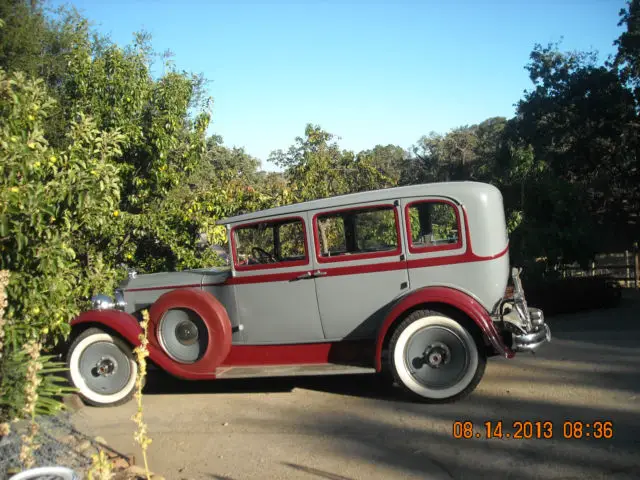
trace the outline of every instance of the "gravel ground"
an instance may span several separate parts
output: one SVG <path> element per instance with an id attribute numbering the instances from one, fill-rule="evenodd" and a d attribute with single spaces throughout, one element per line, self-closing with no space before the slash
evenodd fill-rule
<path id="1" fill-rule="evenodd" d="M 177 381 L 158 374 L 148 380 L 145 415 L 153 442 L 150 448 L 150 468 L 170 479 L 216 479 L 225 480 L 298 478 L 342 480 L 361 479 L 475 479 L 479 478 L 550 479 L 640 479 L 640 296 L 627 294 L 618 308 L 549 318 L 554 340 L 535 356 L 525 353 L 512 360 L 491 358 L 484 378 L 475 393 L 465 400 L 451 405 L 424 405 L 406 401 L 393 389 L 383 388 L 374 377 L 365 375 L 257 380 L 225 380 L 202 383 Z M 134 404 L 107 409 L 83 408 L 74 415 L 75 425 L 81 430 L 104 437 L 115 449 L 140 456 L 132 441 Z M 513 421 L 553 421 L 552 439 L 455 439 L 452 432 L 455 421 L 471 421 L 478 430 L 487 421 L 503 421 L 503 433 L 514 433 Z M 563 421 L 613 421 L 613 439 L 564 439 Z"/>

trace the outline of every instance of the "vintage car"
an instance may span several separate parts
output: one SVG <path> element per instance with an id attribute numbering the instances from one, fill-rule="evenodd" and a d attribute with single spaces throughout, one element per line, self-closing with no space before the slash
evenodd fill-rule
<path id="1" fill-rule="evenodd" d="M 118 405 L 132 398 L 138 368 L 131 350 L 139 344 L 141 312 L 149 309 L 149 358 L 154 366 L 174 376 L 191 380 L 360 373 L 382 373 L 416 398 L 432 402 L 454 401 L 468 394 L 480 383 L 488 356 L 513 357 L 517 351 L 534 351 L 551 338 L 541 310 L 528 307 L 516 267 L 510 273 L 508 236 L 501 192 L 492 185 L 473 182 L 453 182 L 407 186 L 345 195 L 274 208 L 229 218 L 218 222 L 227 228 L 230 259 L 228 267 L 139 275 L 131 272 L 112 298 L 103 294 L 93 298 L 93 308 L 73 320 L 73 333 L 66 354 L 70 379 L 85 401 L 96 406 Z M 505 295 L 511 274 L 513 295 Z"/>

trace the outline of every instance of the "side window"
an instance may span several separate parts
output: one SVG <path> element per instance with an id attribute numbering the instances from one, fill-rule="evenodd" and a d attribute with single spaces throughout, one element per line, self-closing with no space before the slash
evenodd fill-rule
<path id="1" fill-rule="evenodd" d="M 459 246 L 459 225 L 457 213 L 453 206 L 447 203 L 441 202 L 418 202 L 410 205 L 407 210 L 410 229 L 411 248 L 425 248 L 445 246 Z"/>
<path id="2" fill-rule="evenodd" d="M 306 246 L 303 222 L 297 219 L 280 222 L 267 222 L 240 227 L 234 229 L 234 236 L 236 259 L 236 264 L 241 266 L 262 265 L 306 261 Z"/>
<path id="3" fill-rule="evenodd" d="M 303 225 L 301 221 L 296 221 L 289 223 L 281 224 L 279 228 L 280 254 L 280 258 L 284 260 L 299 260 L 305 258 L 305 235 Z"/>
<path id="4" fill-rule="evenodd" d="M 318 216 L 316 225 L 321 257 L 334 257 L 343 255 L 362 254 L 380 252 L 395 252 L 398 248 L 398 240 L 395 209 L 390 206 L 337 212 Z"/>

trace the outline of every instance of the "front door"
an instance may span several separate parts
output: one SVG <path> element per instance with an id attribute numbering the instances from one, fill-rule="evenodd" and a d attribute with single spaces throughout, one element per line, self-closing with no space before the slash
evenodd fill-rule
<path id="1" fill-rule="evenodd" d="M 409 287 L 406 261 L 403 254 L 403 240 L 401 232 L 401 210 L 397 201 L 390 200 L 381 202 L 359 204 L 337 209 L 323 209 L 310 212 L 314 246 L 314 276 L 322 326 L 326 339 L 332 341 L 375 337 L 387 306 L 396 298 L 407 292 Z"/>
<path id="2" fill-rule="evenodd" d="M 316 342 L 325 340 L 320 320 L 314 280 L 311 275 L 313 266 L 309 246 L 310 237 L 305 224 L 306 214 L 282 217 L 234 226 L 231 231 L 232 253 L 236 275 L 226 282 L 233 285 L 238 319 L 243 328 L 243 342 L 249 344 L 278 344 Z"/>

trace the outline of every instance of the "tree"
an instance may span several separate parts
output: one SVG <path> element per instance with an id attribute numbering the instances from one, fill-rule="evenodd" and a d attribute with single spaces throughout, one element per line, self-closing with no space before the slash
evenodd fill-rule
<path id="1" fill-rule="evenodd" d="M 528 68 L 534 87 L 518 105 L 518 115 L 512 130 L 520 144 L 531 145 L 536 159 L 543 159 L 552 177 L 576 186 L 581 196 L 579 203 L 593 216 L 603 234 L 600 249 L 625 247 L 637 232 L 631 225 L 631 215 L 638 204 L 638 168 L 636 122 L 636 114 L 633 96 L 614 71 L 596 64 L 596 56 L 586 53 L 560 53 L 554 45 L 545 47 L 535 46 Z"/>
<path id="2" fill-rule="evenodd" d="M 0 424 L 22 414 L 24 377 L 21 372 L 28 359 L 22 345 L 50 345 L 68 334 L 70 319 L 78 313 L 85 299 L 93 288 L 111 287 L 117 273 L 102 249 L 105 244 L 111 252 L 118 244 L 118 202 L 120 198 L 120 177 L 114 158 L 121 153 L 122 136 L 117 130 L 99 131 L 91 119 L 83 116 L 69 123 L 67 134 L 68 144 L 64 149 L 53 149 L 44 137 L 44 128 L 54 104 L 41 80 L 28 79 L 22 72 L 9 75 L 0 68 L 0 270 L 12 271 L 7 288 L 8 304 L 3 329 L 4 345 L 0 349 Z M 42 408 L 55 406 L 48 397 L 61 390 L 52 387 L 51 381 L 44 381 L 36 390 L 44 395 L 36 411 L 42 413 Z M 36 358 L 40 351 L 34 346 L 30 354 Z M 46 356 L 39 361 L 47 364 Z"/>
<path id="3" fill-rule="evenodd" d="M 399 183 L 402 173 L 406 166 L 409 156 L 408 152 L 398 146 L 389 144 L 385 146 L 381 145 L 376 145 L 373 149 L 360 152 L 357 157 L 368 162 L 372 166 L 378 170 L 378 172 L 388 178 L 391 184 L 396 185 Z"/>
<path id="4" fill-rule="evenodd" d="M 618 48 L 618 50 L 612 65 L 618 70 L 623 83 L 630 85 L 635 94 L 636 102 L 640 102 L 640 1 L 636 0 L 627 1 L 627 8 L 620 9 L 620 20 L 617 26 L 623 26 L 627 28 L 614 43 Z"/>
<path id="5" fill-rule="evenodd" d="M 286 153 L 282 149 L 272 153 L 270 160 L 277 165 L 285 168 L 285 177 L 291 189 L 293 198 L 298 201 L 303 201 L 379 188 L 392 185 L 393 181 L 379 172 L 366 156 L 356 156 L 351 152 L 341 150 L 334 140 L 335 136 L 323 130 L 318 126 L 308 124 L 305 130 L 305 137 L 297 137 L 295 142 Z"/>
<path id="6" fill-rule="evenodd" d="M 503 131 L 507 120 L 501 116 L 485 120 L 482 124 L 458 127 L 443 135 L 433 132 L 426 136 L 421 137 L 413 149 L 414 157 L 407 162 L 400 181 L 404 184 L 464 180 L 487 181 L 491 180 L 495 174 L 497 156 L 502 147 Z"/>

